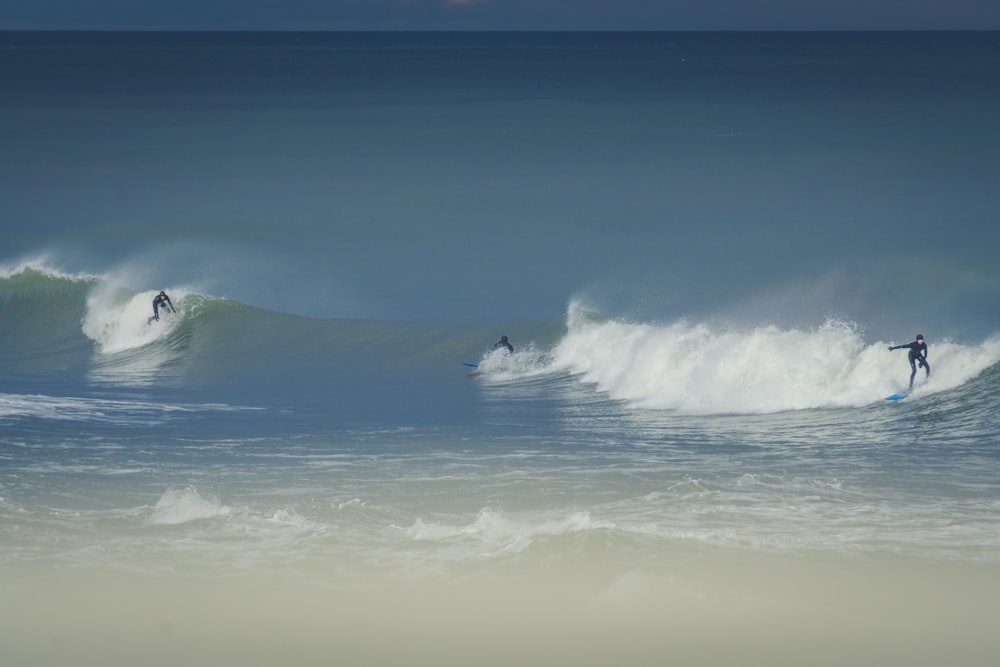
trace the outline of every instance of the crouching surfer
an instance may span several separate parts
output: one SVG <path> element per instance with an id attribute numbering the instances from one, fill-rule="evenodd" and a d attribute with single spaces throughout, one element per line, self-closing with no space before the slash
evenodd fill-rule
<path id="1" fill-rule="evenodd" d="M 492 350 L 506 350 L 508 354 L 512 354 L 514 351 L 512 344 L 508 341 L 508 337 L 504 334 L 499 341 L 493 346 Z"/>
<path id="2" fill-rule="evenodd" d="M 164 312 L 177 313 L 169 297 L 164 291 L 160 291 L 158 295 L 154 299 L 152 303 L 153 311 L 154 315 L 147 322 L 150 323 L 160 320 L 159 311 L 162 308 Z"/>

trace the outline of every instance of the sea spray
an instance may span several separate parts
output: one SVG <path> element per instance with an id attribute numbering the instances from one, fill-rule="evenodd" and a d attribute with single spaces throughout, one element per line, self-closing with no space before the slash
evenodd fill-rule
<path id="1" fill-rule="evenodd" d="M 905 375 L 900 359 L 886 352 L 886 342 L 866 342 L 855 324 L 831 319 L 816 328 L 780 328 L 774 325 L 735 329 L 684 320 L 666 324 L 635 323 L 581 316 L 571 307 L 568 319 L 568 333 L 552 350 L 553 367 L 562 369 L 613 398 L 640 409 L 665 409 L 697 414 L 766 413 L 813 408 L 864 406 L 898 389 L 900 378 Z M 1000 360 L 1000 342 L 992 338 L 978 345 L 963 345 L 946 341 L 932 344 L 932 356 L 940 362 L 923 392 L 936 392 L 954 388 Z"/>

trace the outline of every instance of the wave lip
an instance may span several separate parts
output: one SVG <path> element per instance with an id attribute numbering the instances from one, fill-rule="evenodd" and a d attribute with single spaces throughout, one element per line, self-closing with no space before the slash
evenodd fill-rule
<path id="1" fill-rule="evenodd" d="M 37 285 L 58 280 L 93 283 L 99 278 L 95 275 L 86 273 L 69 273 L 55 267 L 49 257 L 45 255 L 25 258 L 11 263 L 0 264 L 0 279 L 14 282 L 21 285 Z"/>

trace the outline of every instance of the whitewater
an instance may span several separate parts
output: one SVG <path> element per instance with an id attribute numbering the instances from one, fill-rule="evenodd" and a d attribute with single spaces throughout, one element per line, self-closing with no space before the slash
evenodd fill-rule
<path id="1" fill-rule="evenodd" d="M 886 354 L 886 341 L 867 342 L 854 324 L 830 320 L 814 329 L 782 329 L 774 325 L 750 329 L 720 329 L 704 323 L 681 322 L 659 325 L 614 322 L 592 323 L 571 307 L 568 317 L 568 334 L 553 350 L 554 364 L 611 396 L 637 408 L 667 409 L 704 414 L 775 412 L 785 410 L 865 406 L 878 397 L 901 391 L 900 377 L 906 380 L 901 355 Z M 935 344 L 934 361 L 941 361 L 941 371 L 916 387 L 913 397 L 950 390 L 962 385 L 1000 360 L 1000 341 L 992 337 L 979 345 L 964 345 L 942 340 Z"/>

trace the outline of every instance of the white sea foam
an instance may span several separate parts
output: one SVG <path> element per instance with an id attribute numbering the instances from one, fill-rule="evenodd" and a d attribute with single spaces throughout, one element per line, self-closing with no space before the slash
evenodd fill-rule
<path id="1" fill-rule="evenodd" d="M 193 486 L 183 489 L 167 489 L 158 500 L 148 521 L 152 525 L 176 525 L 198 520 L 227 516 L 232 513 L 232 509 L 213 498 L 204 498 Z"/>
<path id="2" fill-rule="evenodd" d="M 259 410 L 254 408 L 221 404 L 176 404 L 156 402 L 91 398 L 67 396 L 50 396 L 34 394 L 16 394 L 0 393 L 0 418 L 28 417 L 66 421 L 81 421 L 122 424 L 135 424 L 138 418 L 144 423 L 160 423 L 173 413 L 185 413 L 201 411 L 228 411 Z"/>
<path id="3" fill-rule="evenodd" d="M 523 378 L 527 376 L 550 371 L 549 365 L 551 361 L 547 353 L 540 350 L 531 342 L 511 353 L 504 349 L 493 350 L 486 354 L 479 362 L 479 370 L 488 380 L 501 381 Z"/>
<path id="4" fill-rule="evenodd" d="M 612 522 L 595 520 L 588 512 L 572 512 L 560 518 L 545 518 L 538 520 L 511 517 L 492 509 L 483 509 L 477 515 L 473 522 L 468 524 L 455 524 L 443 522 L 425 521 L 419 518 L 406 531 L 406 536 L 419 541 L 436 541 L 440 542 L 458 539 L 472 540 L 488 553 L 518 552 L 523 550 L 540 537 L 549 537 L 577 533 L 599 528 L 615 528 Z"/>
<path id="5" fill-rule="evenodd" d="M 55 420 L 116 422 L 129 423 L 134 421 L 137 413 L 142 414 L 145 419 L 153 418 L 152 413 L 164 413 L 172 407 L 141 402 L 54 396 L 18 394 L 0 394 L 0 417 L 32 417 Z"/>
<path id="6" fill-rule="evenodd" d="M 867 343 L 854 325 L 832 319 L 813 329 L 779 328 L 771 325 L 744 329 L 725 329 L 703 323 L 683 321 L 660 325 L 617 321 L 594 321 L 574 306 L 569 310 L 568 333 L 553 350 L 552 368 L 568 372 L 612 397 L 638 408 L 666 409 L 695 414 L 734 413 L 764 413 L 811 408 L 864 406 L 906 387 L 910 372 L 905 352 L 889 353 L 887 342 Z M 1000 360 L 1000 340 L 993 338 L 975 346 L 929 339 L 929 360 L 934 372 L 926 383 L 920 370 L 915 393 L 934 393 L 958 387 Z"/>

